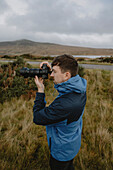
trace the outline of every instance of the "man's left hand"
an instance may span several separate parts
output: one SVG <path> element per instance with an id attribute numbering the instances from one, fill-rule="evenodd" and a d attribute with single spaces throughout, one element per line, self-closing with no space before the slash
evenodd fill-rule
<path id="1" fill-rule="evenodd" d="M 35 76 L 35 83 L 38 89 L 38 92 L 43 93 L 44 93 L 44 88 L 43 79 L 41 78 L 37 78 L 39 77 Z"/>

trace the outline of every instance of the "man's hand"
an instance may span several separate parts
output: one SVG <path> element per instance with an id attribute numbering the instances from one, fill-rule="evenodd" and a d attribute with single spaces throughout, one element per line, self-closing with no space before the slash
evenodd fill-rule
<path id="1" fill-rule="evenodd" d="M 44 88 L 43 79 L 41 78 L 37 78 L 39 77 L 35 76 L 35 82 L 38 89 L 38 92 L 43 93 L 44 93 Z"/>
<path id="2" fill-rule="evenodd" d="M 47 68 L 48 66 L 51 72 L 51 66 L 49 62 L 45 61 L 41 63 L 40 64 L 40 68 L 42 68 L 43 64 L 47 64 Z"/>
<path id="3" fill-rule="evenodd" d="M 38 92 L 43 93 L 44 93 L 44 88 L 43 79 L 41 78 L 37 78 L 39 77 L 35 76 L 35 83 L 38 89 Z M 51 71 L 51 64 L 50 66 L 49 62 L 45 61 L 40 64 L 40 68 L 42 68 L 43 64 L 47 64 L 47 68 L 48 66 Z"/>

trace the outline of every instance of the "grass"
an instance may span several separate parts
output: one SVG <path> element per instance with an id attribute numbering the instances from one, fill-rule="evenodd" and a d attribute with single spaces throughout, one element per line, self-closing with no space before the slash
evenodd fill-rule
<path id="1" fill-rule="evenodd" d="M 101 65 L 113 65 L 113 63 L 101 62 L 97 62 L 89 61 L 85 60 L 87 61 L 80 61 L 77 63 L 82 64 L 88 64 Z"/>
<path id="2" fill-rule="evenodd" d="M 96 170 L 94 169 L 103 170 L 113 170 L 113 71 L 93 70 L 86 70 L 85 78 L 87 79 L 87 102 L 83 119 L 83 127 L 81 148 L 78 154 L 74 159 L 74 163 L 75 169 L 80 170 Z M 0 105 L 0 170 L 12 169 L 21 170 L 21 169 L 32 170 L 38 169 L 39 170 L 49 170 L 49 151 L 47 143 L 46 135 L 46 131 L 44 126 L 38 126 L 32 123 L 33 117 L 32 112 L 34 102 L 33 98 L 29 100 L 25 100 L 24 95 L 18 99 L 14 97 L 10 102 L 5 102 Z M 46 95 L 47 106 L 52 102 L 57 94 L 53 87 L 53 83 L 48 80 L 44 83 L 49 83 L 51 84 L 45 89 Z"/>
<path id="3" fill-rule="evenodd" d="M 0 116 L 2 121 L 1 122 L 1 135 L 0 133 L 1 140 L 0 157 L 1 161 L 0 162 L 1 166 L 0 169 L 30 169 L 33 167 L 37 166 L 41 168 L 41 161 L 42 157 L 44 162 L 45 159 L 45 166 L 48 164 L 47 161 L 48 156 L 47 155 L 48 151 L 46 137 L 45 127 L 37 126 L 34 125 L 32 121 L 33 120 L 32 113 L 33 100 L 28 101 L 24 101 L 24 99 L 20 98 L 19 100 L 15 99 L 11 100 L 11 102 L 7 102 L 2 105 L 1 110 L 1 114 Z"/>
<path id="4" fill-rule="evenodd" d="M 78 162 L 78 169 L 99 169 L 103 169 L 108 170 L 113 169 L 113 115 L 113 95 L 112 97 L 113 91 L 113 72 L 96 70 L 89 70 L 91 71 L 87 71 L 87 73 L 85 77 L 86 78 L 88 82 L 87 93 L 87 102 L 83 119 L 84 119 L 83 131 L 82 138 L 82 144 L 81 149 L 75 160 L 76 163 L 75 166 Z M 79 160 L 77 163 L 77 159 Z"/>

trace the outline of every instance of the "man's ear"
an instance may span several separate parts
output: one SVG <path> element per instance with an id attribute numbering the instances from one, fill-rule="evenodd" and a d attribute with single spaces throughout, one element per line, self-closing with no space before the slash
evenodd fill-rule
<path id="1" fill-rule="evenodd" d="M 69 72 L 65 72 L 65 79 L 66 81 L 71 78 L 71 73 Z"/>

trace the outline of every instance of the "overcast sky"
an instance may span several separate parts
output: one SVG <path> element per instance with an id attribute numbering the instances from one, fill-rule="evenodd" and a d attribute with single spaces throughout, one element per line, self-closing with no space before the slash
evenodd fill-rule
<path id="1" fill-rule="evenodd" d="M 45 42 L 56 43 L 60 44 L 77 46 L 105 48 L 113 48 L 113 0 L 0 0 L 0 41 L 6 41 L 23 39 L 27 39 L 39 42 Z"/>

